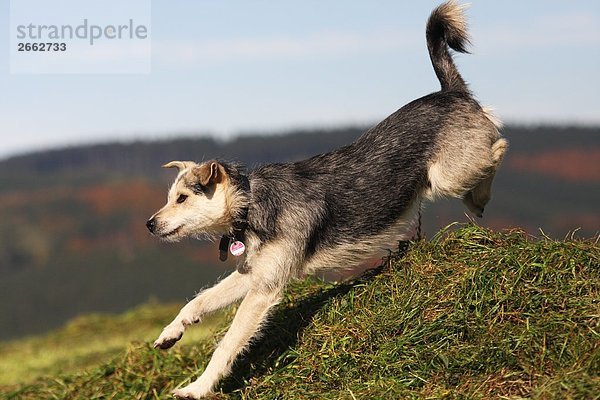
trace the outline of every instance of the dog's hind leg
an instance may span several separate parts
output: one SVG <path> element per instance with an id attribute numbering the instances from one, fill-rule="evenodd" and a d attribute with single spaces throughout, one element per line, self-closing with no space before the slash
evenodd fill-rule
<path id="1" fill-rule="evenodd" d="M 491 198 L 491 193 L 492 183 L 497 169 L 503 158 L 508 147 L 508 143 L 505 139 L 501 138 L 494 143 L 491 148 L 492 160 L 491 173 L 484 179 L 477 184 L 471 191 L 467 192 L 463 198 L 463 202 L 468 208 L 472 212 L 479 217 L 482 217 L 485 206 Z"/>
<path id="2" fill-rule="evenodd" d="M 212 287 L 202 292 L 184 306 L 174 320 L 164 328 L 158 339 L 154 343 L 154 347 L 165 349 L 172 347 L 182 336 L 187 326 L 199 322 L 204 315 L 225 307 L 242 298 L 247 294 L 251 283 L 250 277 L 246 274 L 242 274 L 237 271 L 235 271 Z"/>
<path id="3" fill-rule="evenodd" d="M 252 289 L 243 300 L 229 329 L 217 347 L 203 374 L 196 381 L 185 387 L 174 391 L 173 395 L 180 398 L 190 399 L 199 399 L 211 393 L 213 389 L 222 377 L 228 374 L 235 359 L 248 345 L 253 336 L 257 333 L 268 315 L 270 309 L 281 300 L 282 290 L 273 291 L 265 288 L 260 290 Z"/>

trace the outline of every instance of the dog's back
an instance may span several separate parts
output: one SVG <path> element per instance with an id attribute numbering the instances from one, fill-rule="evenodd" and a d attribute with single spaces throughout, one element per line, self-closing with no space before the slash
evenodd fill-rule
<path id="1" fill-rule="evenodd" d="M 474 99 L 452 60 L 448 47 L 465 53 L 468 40 L 461 7 L 449 1 L 433 11 L 427 25 L 427 42 L 433 66 L 441 84 L 441 91 L 423 97 L 404 106 L 367 132 L 351 145 L 296 163 L 266 165 L 251 172 L 252 197 L 249 215 L 254 217 L 260 241 L 282 237 L 292 237 L 304 246 L 303 253 L 309 271 L 333 262 L 348 267 L 408 232 L 412 218 L 422 198 L 432 200 L 438 197 L 457 197 L 462 199 L 471 211 L 480 216 L 490 197 L 491 181 L 507 146 L 491 117 Z"/>

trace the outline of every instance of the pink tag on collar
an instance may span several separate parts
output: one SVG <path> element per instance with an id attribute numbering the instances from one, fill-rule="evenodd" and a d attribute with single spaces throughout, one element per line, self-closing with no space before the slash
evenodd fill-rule
<path id="1" fill-rule="evenodd" d="M 245 246 L 243 242 L 239 241 L 235 241 L 230 245 L 229 249 L 231 254 L 236 257 L 242 255 L 245 251 Z"/>

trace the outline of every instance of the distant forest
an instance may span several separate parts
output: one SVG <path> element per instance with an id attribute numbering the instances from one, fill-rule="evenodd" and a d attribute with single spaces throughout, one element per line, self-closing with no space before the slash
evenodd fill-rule
<path id="1" fill-rule="evenodd" d="M 312 156 L 350 143 L 369 127 L 348 127 L 337 129 L 292 131 L 274 135 L 245 135 L 226 142 L 204 137 L 191 137 L 169 140 L 103 144 L 67 148 L 16 156 L 0 161 L 0 333 L 0 339 L 45 331 L 78 314 L 94 311 L 121 311 L 152 298 L 162 301 L 184 301 L 204 286 L 233 268 L 233 263 L 220 264 L 215 244 L 192 241 L 180 244 L 163 244 L 150 237 L 144 226 L 145 220 L 165 202 L 167 186 L 175 172 L 161 169 L 161 165 L 172 160 L 204 160 L 216 158 L 243 163 L 250 169 L 263 163 L 293 161 Z M 600 231 L 600 127 L 507 126 L 503 131 L 510 143 L 510 149 L 496 180 L 492 200 L 479 224 L 497 229 L 521 228 L 532 234 L 560 238 L 575 230 L 578 236 L 591 237 Z M 423 231 L 430 238 L 441 228 L 454 221 L 467 222 L 466 211 L 459 200 L 446 200 L 423 208 Z"/>

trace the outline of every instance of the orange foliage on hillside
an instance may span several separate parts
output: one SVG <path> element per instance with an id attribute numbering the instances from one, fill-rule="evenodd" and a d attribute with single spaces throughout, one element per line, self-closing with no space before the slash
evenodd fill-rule
<path id="1" fill-rule="evenodd" d="M 36 232 L 42 242 L 56 254 L 65 253 L 85 254 L 93 251 L 110 249 L 126 255 L 134 249 L 155 244 L 156 240 L 150 236 L 145 226 L 146 219 L 164 204 L 166 193 L 165 188 L 149 184 L 143 181 L 132 181 L 116 183 L 105 183 L 82 187 L 57 187 L 26 191 L 17 191 L 0 194 L 0 216 L 7 224 L 27 227 L 28 231 Z M 29 240 L 24 233 L 16 233 L 18 241 Z"/>
<path id="2" fill-rule="evenodd" d="M 123 210 L 132 211 L 138 213 L 143 210 L 146 213 L 152 213 L 162 206 L 165 201 L 166 194 L 166 190 L 160 190 L 155 186 L 151 186 L 146 183 L 138 181 L 133 181 L 112 185 L 103 184 L 85 188 L 78 194 L 80 199 L 89 204 L 96 213 L 100 216 L 111 214 L 118 210 Z"/>
<path id="3" fill-rule="evenodd" d="M 508 166 L 513 169 L 524 172 L 533 172 L 560 178 L 568 181 L 579 182 L 600 182 L 600 147 L 589 149 L 574 149 L 554 150 L 542 152 L 535 154 L 515 154 L 508 158 Z"/>

